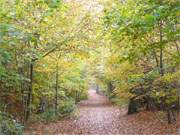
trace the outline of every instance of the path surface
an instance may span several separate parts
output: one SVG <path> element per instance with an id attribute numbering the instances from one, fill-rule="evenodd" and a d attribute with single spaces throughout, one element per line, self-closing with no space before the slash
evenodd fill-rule
<path id="1" fill-rule="evenodd" d="M 33 131 L 29 131 L 25 134 L 30 135 L 84 135 L 178 135 L 177 130 L 177 125 L 174 125 L 174 126 L 159 122 L 152 113 L 148 112 L 143 112 L 133 115 L 128 116 L 125 109 L 119 109 L 113 106 L 107 101 L 106 97 L 98 95 L 94 90 L 90 90 L 89 92 L 89 96 L 88 100 L 80 102 L 79 105 L 79 116 L 75 119 L 70 119 L 59 121 L 55 123 L 45 124 L 40 124 L 34 127 Z"/>

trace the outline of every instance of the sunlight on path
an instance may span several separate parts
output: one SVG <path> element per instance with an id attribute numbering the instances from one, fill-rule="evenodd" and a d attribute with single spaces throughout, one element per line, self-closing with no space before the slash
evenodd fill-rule
<path id="1" fill-rule="evenodd" d="M 119 109 L 115 107 L 110 104 L 106 97 L 96 94 L 95 90 L 89 90 L 89 96 L 88 100 L 83 101 L 79 103 L 79 114 L 78 118 L 74 119 L 68 119 L 64 120 L 54 123 L 37 125 L 33 134 L 32 132 L 26 135 L 82 135 L 176 135 L 175 133 L 175 129 L 171 126 L 165 123 L 164 124 L 160 123 L 159 122 L 153 115 L 152 113 L 148 112 L 144 112 L 129 116 L 126 115 L 126 110 L 124 109 Z"/>

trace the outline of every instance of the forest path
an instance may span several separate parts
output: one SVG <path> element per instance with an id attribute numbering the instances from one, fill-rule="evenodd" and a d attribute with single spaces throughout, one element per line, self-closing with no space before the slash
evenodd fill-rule
<path id="1" fill-rule="evenodd" d="M 30 135 L 177 135 L 177 130 L 176 132 L 177 127 L 175 128 L 171 125 L 166 124 L 168 123 L 160 123 L 158 119 L 156 119 L 152 113 L 148 112 L 143 112 L 136 114 L 128 116 L 125 109 L 119 109 L 116 107 L 112 106 L 109 102 L 106 97 L 96 94 L 95 90 L 90 90 L 89 92 L 89 96 L 88 100 L 82 101 L 80 102 L 78 106 L 79 110 L 79 115 L 77 118 L 69 119 L 62 120 L 55 123 L 44 124 L 34 125 L 33 133 L 29 131 L 25 134 Z"/>

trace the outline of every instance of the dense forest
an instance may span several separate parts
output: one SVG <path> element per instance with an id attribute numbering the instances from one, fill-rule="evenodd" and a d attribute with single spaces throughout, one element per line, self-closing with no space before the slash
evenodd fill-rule
<path id="1" fill-rule="evenodd" d="M 24 129 L 31 123 L 40 122 L 44 123 L 67 117 L 76 111 L 78 102 L 88 99 L 88 91 L 90 87 L 96 87 L 96 92 L 107 96 L 110 102 L 121 108 L 127 108 L 127 115 L 133 114 L 144 110 L 153 112 L 158 118 L 170 124 L 176 123 L 180 113 L 180 57 L 179 34 L 179 13 L 180 2 L 177 0 L 99 0 L 92 1 L 80 0 L 0 0 L 0 135 L 19 135 L 24 134 Z"/>

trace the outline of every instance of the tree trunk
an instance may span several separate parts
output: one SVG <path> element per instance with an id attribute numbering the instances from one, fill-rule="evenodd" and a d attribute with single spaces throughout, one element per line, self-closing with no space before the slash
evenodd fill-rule
<path id="1" fill-rule="evenodd" d="M 163 48 L 162 43 L 163 39 L 162 26 L 162 22 L 160 22 L 160 61 L 159 59 L 160 63 L 160 66 L 159 64 L 160 68 L 160 73 L 162 77 L 164 75 L 163 62 Z"/>
<path id="2" fill-rule="evenodd" d="M 175 123 L 176 119 L 174 114 L 172 110 L 170 109 L 167 110 L 168 124 L 170 124 Z"/>
<path id="3" fill-rule="evenodd" d="M 160 73 L 162 77 L 164 75 L 163 64 L 163 51 L 162 46 L 161 44 L 160 53 Z"/>
<path id="4" fill-rule="evenodd" d="M 31 106 L 32 92 L 32 88 L 33 78 L 34 64 L 33 58 L 30 63 L 30 73 L 29 77 L 30 81 L 28 93 L 27 98 L 26 112 L 25 115 L 25 121 L 27 122 L 28 119 L 30 114 L 31 109 L 30 105 Z"/>
<path id="5" fill-rule="evenodd" d="M 179 116 L 180 110 L 180 97 L 178 92 L 177 104 L 177 113 Z"/>
<path id="6" fill-rule="evenodd" d="M 55 112 L 57 115 L 58 103 L 58 86 L 59 72 L 59 68 L 58 70 L 59 66 L 58 68 L 58 63 L 57 61 L 56 70 L 56 81 L 55 94 Z"/>
<path id="7" fill-rule="evenodd" d="M 153 53 L 156 63 L 157 68 L 159 68 L 159 62 L 158 57 L 156 53 L 155 49 L 153 49 Z"/>
<path id="8" fill-rule="evenodd" d="M 130 99 L 128 109 L 128 114 L 127 112 L 128 115 L 133 114 L 137 112 L 138 112 L 139 105 L 138 100 L 134 99 L 136 98 L 134 97 Z"/>

